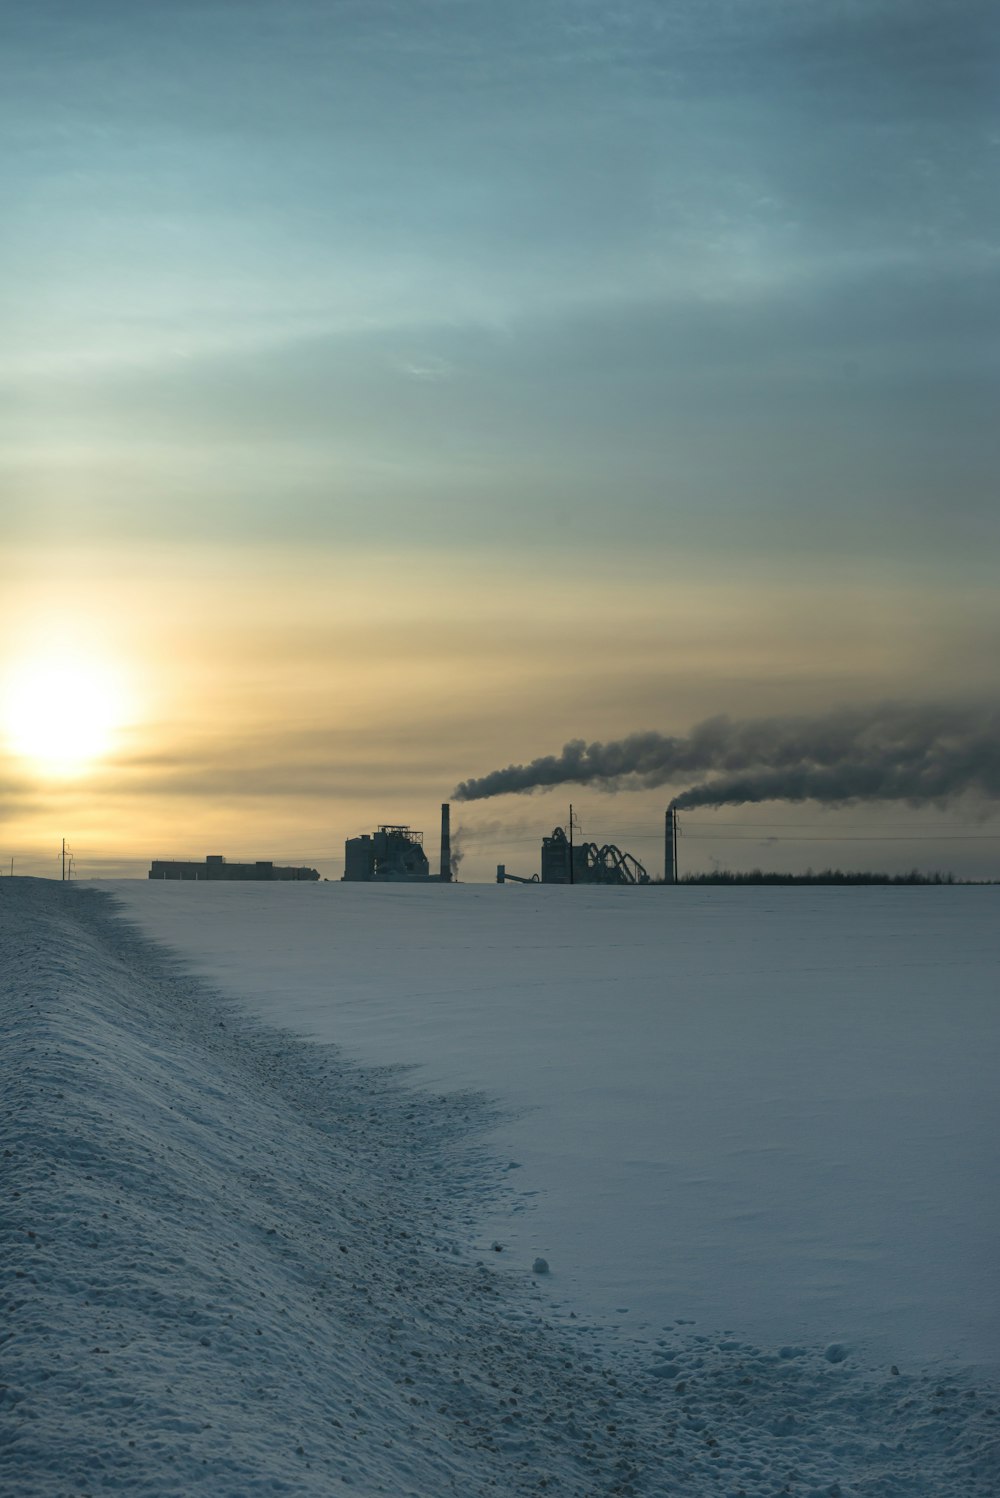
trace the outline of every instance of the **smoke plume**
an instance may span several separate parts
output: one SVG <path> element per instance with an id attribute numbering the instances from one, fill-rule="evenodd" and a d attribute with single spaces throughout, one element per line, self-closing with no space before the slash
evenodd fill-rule
<path id="1" fill-rule="evenodd" d="M 1000 799 L 1000 707 L 993 705 L 939 706 L 892 703 L 856 708 L 844 708 L 814 717 L 772 717 L 738 720 L 723 716 L 708 718 L 682 737 L 643 731 L 610 743 L 571 741 L 559 753 L 462 782 L 453 793 L 454 800 L 477 800 L 507 793 L 525 793 L 567 783 L 596 786 L 611 791 L 687 784 L 675 801 L 680 808 L 775 801 L 813 800 L 831 805 L 862 801 L 947 802 L 968 792 L 989 800 Z"/>

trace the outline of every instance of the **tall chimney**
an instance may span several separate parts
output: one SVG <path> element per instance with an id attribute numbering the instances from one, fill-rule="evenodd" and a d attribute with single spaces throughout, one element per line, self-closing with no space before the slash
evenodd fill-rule
<path id="1" fill-rule="evenodd" d="M 451 882 L 452 877 L 451 860 L 450 829 L 450 803 L 442 803 L 441 808 L 440 874 L 440 882 Z"/>
<path id="2" fill-rule="evenodd" d="M 676 809 L 672 802 L 665 813 L 665 837 L 664 884 L 673 884 L 677 882 L 677 868 Z"/>

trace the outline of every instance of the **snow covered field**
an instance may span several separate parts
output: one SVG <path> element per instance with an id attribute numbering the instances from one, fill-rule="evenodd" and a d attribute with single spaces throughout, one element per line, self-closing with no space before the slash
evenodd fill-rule
<path id="1" fill-rule="evenodd" d="M 114 885 L 130 915 L 183 953 L 183 966 L 115 915 L 115 904 L 96 889 L 5 879 L 0 890 L 4 1074 L 3 1373 L 0 1488 L 18 1494 L 481 1494 L 975 1495 L 997 1492 L 995 1233 L 995 893 L 991 891 L 641 891 Z M 550 1276 L 530 1274 L 536 1253 L 551 1259 Z M 335 1040 L 340 1049 L 309 1044 L 290 1031 Z"/>
<path id="2" fill-rule="evenodd" d="M 484 1089 L 508 1114 L 491 1137 L 499 1156 L 520 1166 L 481 1228 L 479 1247 L 502 1241 L 506 1262 L 525 1272 L 539 1253 L 549 1261 L 551 1305 L 620 1326 L 631 1338 L 691 1317 L 701 1328 L 787 1343 L 844 1341 L 875 1362 L 1000 1361 L 1000 1195 L 995 1186 L 1000 1131 L 1000 891 L 992 889 L 570 889 L 562 887 L 154 884 L 111 885 L 147 933 L 169 941 L 197 971 L 266 1020 L 344 1047 L 348 1055 L 375 1065 L 413 1063 L 420 1087 Z"/>

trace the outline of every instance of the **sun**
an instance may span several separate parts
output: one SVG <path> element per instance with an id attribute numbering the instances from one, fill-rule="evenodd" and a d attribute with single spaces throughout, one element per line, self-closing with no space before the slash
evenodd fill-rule
<path id="1" fill-rule="evenodd" d="M 109 754 L 126 717 L 126 695 L 120 674 L 111 664 L 94 657 L 63 652 L 24 660 L 8 673 L 3 705 L 5 735 L 9 751 L 47 774 L 67 776 L 83 773 Z"/>

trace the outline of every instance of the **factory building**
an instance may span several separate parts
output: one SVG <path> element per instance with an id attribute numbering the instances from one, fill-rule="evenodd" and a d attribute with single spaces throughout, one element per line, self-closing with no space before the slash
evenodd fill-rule
<path id="1" fill-rule="evenodd" d="M 345 844 L 345 869 L 342 880 L 353 882 L 451 882 L 450 806 L 446 803 L 441 806 L 441 839 L 439 872 L 433 875 L 423 845 L 423 833 L 401 824 L 382 824 L 375 833 L 348 839 Z"/>
<path id="2" fill-rule="evenodd" d="M 565 830 L 559 826 L 548 836 L 543 838 L 541 852 L 541 883 L 618 884 L 649 884 L 650 878 L 644 867 L 637 860 L 614 845 L 599 846 L 595 843 L 571 844 Z"/>
<path id="3" fill-rule="evenodd" d="M 153 860 L 148 876 L 149 880 L 269 881 L 318 881 L 320 877 L 316 869 L 278 866 L 269 861 L 258 861 L 251 863 L 230 863 L 221 855 L 209 855 L 203 862 L 164 860 Z"/>
<path id="4" fill-rule="evenodd" d="M 572 844 L 564 828 L 558 827 L 542 840 L 540 882 L 547 884 L 633 885 L 650 883 L 650 877 L 643 865 L 631 855 L 612 845 L 599 846 L 595 843 Z M 511 881 L 520 883 L 539 882 L 537 874 L 528 879 L 506 873 L 506 865 L 497 865 L 497 883 Z"/>

